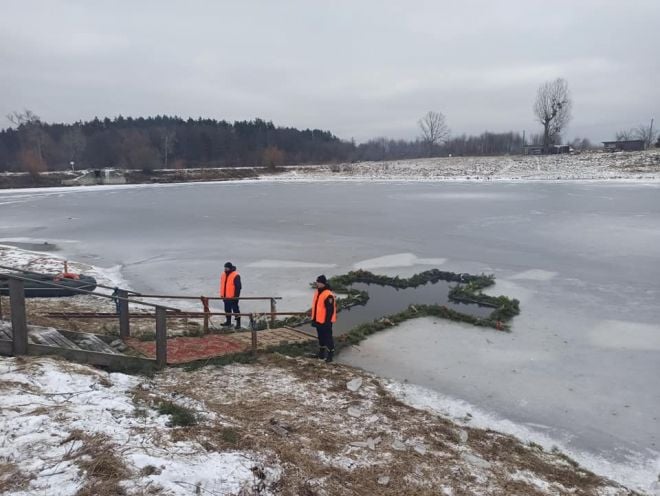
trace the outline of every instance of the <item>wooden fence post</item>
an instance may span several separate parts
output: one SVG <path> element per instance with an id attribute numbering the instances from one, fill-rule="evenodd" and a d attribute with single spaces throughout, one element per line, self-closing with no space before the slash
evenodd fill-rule
<path id="1" fill-rule="evenodd" d="M 158 368 L 164 368 L 167 363 L 167 339 L 166 316 L 166 312 L 165 308 L 158 306 L 156 309 L 156 363 Z"/>
<path id="2" fill-rule="evenodd" d="M 20 280 L 9 278 L 10 307 L 12 327 L 13 354 L 17 356 L 27 354 L 27 329 L 24 286 L 24 282 Z"/>
<path id="3" fill-rule="evenodd" d="M 257 342 L 257 336 L 256 323 L 254 319 L 254 315 L 252 313 L 250 316 L 251 339 L 251 350 L 253 354 L 256 354 L 257 350 L 258 343 Z"/>
<path id="4" fill-rule="evenodd" d="M 276 316 L 275 314 L 277 310 L 276 307 L 276 301 L 273 297 L 270 301 L 271 301 L 270 305 L 271 311 L 271 316 L 270 321 L 271 319 L 271 325 L 275 324 Z"/>
<path id="5" fill-rule="evenodd" d="M 129 302 L 127 301 L 128 295 L 128 291 L 119 289 L 121 290 L 117 290 L 119 315 L 120 335 L 120 339 L 124 339 L 130 337 L 129 305 Z"/>

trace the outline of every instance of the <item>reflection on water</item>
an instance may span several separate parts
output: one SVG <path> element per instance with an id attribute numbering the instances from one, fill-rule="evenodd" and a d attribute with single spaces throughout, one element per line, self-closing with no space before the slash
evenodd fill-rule
<path id="1" fill-rule="evenodd" d="M 449 291 L 454 283 L 450 283 L 444 280 L 412 288 L 401 289 L 388 286 L 382 286 L 373 284 L 357 283 L 350 286 L 354 289 L 367 292 L 369 296 L 368 302 L 362 306 L 358 305 L 340 312 L 333 327 L 334 335 L 340 335 L 346 333 L 356 326 L 389 315 L 395 314 L 405 310 L 412 304 L 439 304 L 460 312 L 480 317 L 487 317 L 494 309 L 473 304 L 465 304 L 450 301 L 448 297 Z M 315 334 L 316 330 L 307 323 L 298 329 Z"/>

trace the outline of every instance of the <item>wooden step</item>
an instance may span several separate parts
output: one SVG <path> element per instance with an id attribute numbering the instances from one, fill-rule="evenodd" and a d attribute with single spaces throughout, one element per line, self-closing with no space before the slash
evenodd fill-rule
<path id="1" fill-rule="evenodd" d="M 39 344 L 71 349 L 81 349 L 78 345 L 58 332 L 57 330 L 49 328 L 37 328 L 31 327 L 28 332 L 28 342 L 34 344 Z"/>
<path id="2" fill-rule="evenodd" d="M 91 333 L 78 333 L 62 331 L 61 334 L 68 338 L 77 345 L 80 349 L 97 352 L 111 354 L 121 354 L 96 335 Z"/>

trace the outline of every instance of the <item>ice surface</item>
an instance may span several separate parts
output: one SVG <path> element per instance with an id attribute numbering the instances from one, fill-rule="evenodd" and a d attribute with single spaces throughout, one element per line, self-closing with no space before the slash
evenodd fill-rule
<path id="1" fill-rule="evenodd" d="M 371 270 L 385 268 L 411 267 L 424 265 L 437 266 L 444 264 L 447 260 L 443 258 L 420 258 L 411 253 L 402 253 L 398 254 L 388 255 L 366 260 L 359 261 L 354 264 L 355 269 Z"/>
<path id="2" fill-rule="evenodd" d="M 246 295 L 281 295 L 278 311 L 299 311 L 310 307 L 312 292 L 308 285 L 321 271 L 328 276 L 367 266 L 380 273 L 405 276 L 430 268 L 429 260 L 447 271 L 496 274 L 497 282 L 487 293 L 511 295 L 521 300 L 522 314 L 514 320 L 512 334 L 431 320 L 411 322 L 368 338 L 360 347 L 339 355 L 339 359 L 391 377 L 404 379 L 467 402 L 517 425 L 525 425 L 570 449 L 600 457 L 608 463 L 629 467 L 622 477 L 632 480 L 635 465 L 648 475 L 658 471 L 660 390 L 656 385 L 660 370 L 657 337 L 660 333 L 660 187 L 659 183 L 545 182 L 422 183 L 418 182 L 245 182 L 67 190 L 61 197 L 44 191 L 2 192 L 0 198 L 22 200 L 0 207 L 0 232 L 4 238 L 24 238 L 38 243 L 58 239 L 79 241 L 61 246 L 61 256 L 104 268 L 112 268 L 137 291 L 215 295 L 222 264 L 229 259 L 240 268 Z M 268 311 L 268 302 L 246 302 L 243 311 Z"/>

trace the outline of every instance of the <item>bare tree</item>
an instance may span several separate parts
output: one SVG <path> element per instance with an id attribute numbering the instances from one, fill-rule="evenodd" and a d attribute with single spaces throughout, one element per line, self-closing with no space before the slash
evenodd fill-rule
<path id="1" fill-rule="evenodd" d="M 533 110 L 536 117 L 543 126 L 543 144 L 546 154 L 549 147 L 556 140 L 571 118 L 571 112 L 572 102 L 569 94 L 567 82 L 563 78 L 559 78 L 554 81 L 547 82 L 539 87 Z"/>
<path id="2" fill-rule="evenodd" d="M 651 121 L 651 125 L 649 127 L 642 125 L 635 129 L 634 134 L 635 138 L 639 139 L 644 141 L 645 148 L 648 149 L 655 140 L 657 135 L 657 131 L 653 129 L 653 121 Z"/>
<path id="3" fill-rule="evenodd" d="M 644 141 L 645 148 L 649 148 L 656 138 L 658 133 L 653 128 L 653 121 L 651 121 L 651 126 L 640 125 L 636 128 L 632 128 L 627 130 L 621 130 L 616 133 L 615 137 L 617 141 L 638 140 Z"/>
<path id="4" fill-rule="evenodd" d="M 23 113 L 14 111 L 6 116 L 9 121 L 16 126 L 18 131 L 22 134 L 22 138 L 26 147 L 34 147 L 38 160 L 43 163 L 43 156 L 42 149 L 44 134 L 42 129 L 42 125 L 40 117 L 30 110 L 26 108 Z"/>
<path id="5" fill-rule="evenodd" d="M 450 130 L 446 123 L 445 116 L 439 112 L 429 111 L 417 122 L 422 132 L 421 139 L 428 147 L 430 151 L 436 146 L 445 142 L 450 134 Z"/>
<path id="6" fill-rule="evenodd" d="M 621 130 L 616 133 L 615 138 L 618 141 L 625 141 L 635 139 L 636 131 L 635 129 L 630 129 L 628 130 Z"/>

